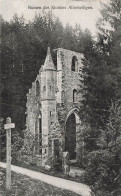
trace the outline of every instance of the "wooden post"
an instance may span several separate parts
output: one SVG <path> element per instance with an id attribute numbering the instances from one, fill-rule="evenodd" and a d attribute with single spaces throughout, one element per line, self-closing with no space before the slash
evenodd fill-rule
<path id="1" fill-rule="evenodd" d="M 5 131 L 6 129 L 6 133 L 7 147 L 7 154 L 6 152 L 7 158 L 6 156 L 7 164 L 6 179 L 6 188 L 9 192 L 11 188 L 11 129 L 14 128 L 15 128 L 15 124 L 13 123 L 11 123 L 11 119 L 9 116 L 6 120 L 6 124 L 4 126 Z"/>
<path id="2" fill-rule="evenodd" d="M 11 129 L 7 129 L 9 130 L 5 130 L 7 131 L 6 135 L 7 139 L 6 137 L 7 141 L 7 158 L 6 156 L 7 160 L 7 166 L 6 181 L 6 189 L 10 190 L 11 188 Z"/>

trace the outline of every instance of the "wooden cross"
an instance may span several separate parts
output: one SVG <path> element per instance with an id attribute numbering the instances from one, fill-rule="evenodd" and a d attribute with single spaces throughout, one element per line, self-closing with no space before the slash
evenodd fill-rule
<path id="1" fill-rule="evenodd" d="M 11 123 L 11 119 L 9 116 L 6 120 L 6 124 L 4 124 L 4 128 L 6 131 L 7 148 L 7 154 L 6 152 L 7 156 L 6 158 L 7 160 L 7 164 L 6 179 L 6 189 L 9 191 L 11 188 L 11 129 L 14 128 L 15 128 L 15 124 L 13 123 Z"/>

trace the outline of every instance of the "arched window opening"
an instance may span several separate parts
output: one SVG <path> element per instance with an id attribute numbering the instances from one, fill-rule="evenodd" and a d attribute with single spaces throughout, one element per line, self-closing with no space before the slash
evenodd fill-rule
<path id="1" fill-rule="evenodd" d="M 50 92 L 52 90 L 52 86 L 50 86 Z"/>
<path id="2" fill-rule="evenodd" d="M 72 60 L 71 71 L 77 71 L 77 65 L 78 61 L 76 56 L 73 56 Z"/>
<path id="3" fill-rule="evenodd" d="M 40 85 L 38 79 L 36 82 L 36 96 L 39 97 L 40 93 Z"/>
<path id="4" fill-rule="evenodd" d="M 77 101 L 77 90 L 75 88 L 73 91 L 73 102 L 76 103 Z"/>

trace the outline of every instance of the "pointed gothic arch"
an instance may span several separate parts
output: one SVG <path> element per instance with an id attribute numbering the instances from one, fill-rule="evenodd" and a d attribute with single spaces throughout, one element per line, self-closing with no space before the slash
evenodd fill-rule
<path id="1" fill-rule="evenodd" d="M 78 67 L 77 68 L 78 61 L 76 56 L 73 56 L 72 58 L 71 71 L 77 71 Z"/>
<path id="2" fill-rule="evenodd" d="M 76 159 L 77 145 L 78 145 L 77 140 L 78 135 L 79 131 L 80 121 L 79 114 L 79 110 L 76 108 L 72 109 L 68 114 L 65 122 L 65 151 L 68 151 L 70 156 L 71 161 L 72 159 Z"/>

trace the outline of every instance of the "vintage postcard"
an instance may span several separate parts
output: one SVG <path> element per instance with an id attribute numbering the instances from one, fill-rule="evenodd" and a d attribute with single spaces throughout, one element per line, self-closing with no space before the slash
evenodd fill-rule
<path id="1" fill-rule="evenodd" d="M 120 184 L 121 178 L 121 104 L 121 93 L 120 89 L 121 83 L 121 0 L 8 0 L 0 0 L 0 44 L 1 48 L 0 55 L 0 125 L 0 196 L 10 195 L 49 196 L 79 196 L 89 196 L 93 195 L 98 196 L 121 196 Z"/>

